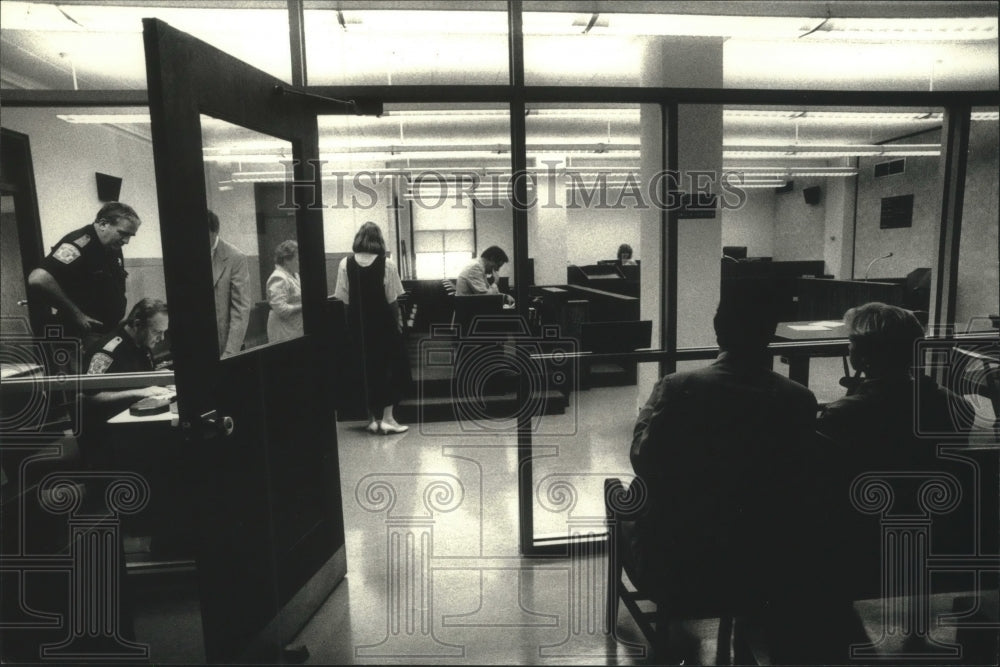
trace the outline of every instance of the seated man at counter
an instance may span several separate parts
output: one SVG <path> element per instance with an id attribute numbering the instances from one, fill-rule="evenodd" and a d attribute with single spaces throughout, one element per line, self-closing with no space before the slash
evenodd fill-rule
<path id="1" fill-rule="evenodd" d="M 901 472 L 917 480 L 922 471 L 956 471 L 956 467 L 949 467 L 949 460 L 938 452 L 939 443 L 967 442 L 975 412 L 965 398 L 941 386 L 914 365 L 916 343 L 924 337 L 924 331 L 913 311 L 879 302 L 871 302 L 848 310 L 844 316 L 849 342 L 849 359 L 854 369 L 861 374 L 844 397 L 826 405 L 819 416 L 816 429 L 837 443 L 836 455 L 828 459 L 826 468 L 831 498 L 848 499 L 852 481 L 864 473 Z M 880 568 L 879 534 L 867 515 L 845 505 L 835 506 L 833 516 L 844 523 L 834 531 L 848 537 L 831 546 L 831 553 L 836 554 L 837 569 L 850 584 L 866 590 L 877 589 Z M 968 553 L 971 530 L 962 520 L 974 515 L 977 497 L 971 488 L 963 488 L 959 507 L 936 520 L 933 527 L 933 548 L 943 553 Z M 894 512 L 919 512 L 916 489 L 902 477 L 894 483 Z M 995 496 L 987 506 L 996 506 Z"/>
<path id="2" fill-rule="evenodd" d="M 169 324 L 167 304 L 160 299 L 144 298 L 135 304 L 126 318 L 118 327 L 101 339 L 88 351 L 85 363 L 88 375 L 141 372 L 151 372 L 155 369 L 151 351 L 163 338 Z M 108 419 L 137 401 L 147 397 L 169 394 L 173 391 L 165 387 L 153 386 L 148 387 L 101 391 L 85 394 L 82 406 L 81 443 L 81 453 L 90 463 L 102 463 L 101 449 Z"/>
<path id="3" fill-rule="evenodd" d="M 833 650 L 835 657 L 846 657 L 846 644 L 838 637 L 816 635 L 843 630 L 842 607 L 821 612 L 835 613 L 838 623 L 825 623 L 814 610 L 804 616 L 816 620 L 817 628 L 799 627 L 795 617 L 801 601 L 817 602 L 810 576 L 802 576 L 808 567 L 807 517 L 801 514 L 810 496 L 808 473 L 818 403 L 809 389 L 770 370 L 769 344 L 777 324 L 775 305 L 748 287 L 729 291 L 720 302 L 713 322 L 721 354 L 709 367 L 666 375 L 656 384 L 635 425 L 630 457 L 637 479 L 649 493 L 644 512 L 636 521 L 622 524 L 621 558 L 636 576 L 639 589 L 682 610 L 691 607 L 742 616 L 764 626 L 773 655 L 789 663 L 810 657 L 811 648 Z M 694 658 L 686 643 L 694 639 L 681 621 L 664 629 L 664 648 L 675 658 Z"/>
<path id="4" fill-rule="evenodd" d="M 483 251 L 479 257 L 464 268 L 459 275 L 456 286 L 456 295 L 499 294 L 499 289 L 496 283 L 496 272 L 509 261 L 508 256 L 499 246 L 490 246 Z M 514 299 L 509 295 L 504 295 L 507 306 L 514 305 Z"/>

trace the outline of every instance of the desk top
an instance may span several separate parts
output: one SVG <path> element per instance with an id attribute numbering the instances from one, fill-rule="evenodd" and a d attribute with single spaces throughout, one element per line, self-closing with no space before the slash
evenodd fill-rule
<path id="1" fill-rule="evenodd" d="M 36 363 L 16 362 L 5 362 L 0 365 L 0 379 L 4 379 L 16 377 L 22 377 L 41 374 L 43 370 L 42 366 Z"/>
<path id="2" fill-rule="evenodd" d="M 778 323 L 774 337 L 777 341 L 808 341 L 846 339 L 847 333 L 843 321 L 829 320 L 814 320 L 812 321 L 802 321 L 782 322 Z"/>
<path id="3" fill-rule="evenodd" d="M 108 419 L 107 424 L 111 425 L 120 424 L 165 423 L 169 423 L 172 426 L 178 426 L 178 414 L 174 411 L 176 408 L 176 400 L 170 404 L 171 409 L 167 411 L 151 415 L 137 416 L 130 413 L 130 407 Z"/>

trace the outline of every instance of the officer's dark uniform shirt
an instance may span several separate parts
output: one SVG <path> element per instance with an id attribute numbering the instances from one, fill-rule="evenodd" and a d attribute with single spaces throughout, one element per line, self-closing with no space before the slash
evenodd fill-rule
<path id="1" fill-rule="evenodd" d="M 151 354 L 148 348 L 138 345 L 125 330 L 123 323 L 100 339 L 88 352 L 86 359 L 86 374 L 145 372 L 155 370 Z M 108 454 L 105 448 L 108 435 L 107 420 L 127 407 L 136 400 L 133 398 L 99 404 L 93 401 L 89 392 L 84 392 L 80 415 L 79 443 L 85 460 L 89 465 L 109 465 L 105 459 Z"/>
<path id="2" fill-rule="evenodd" d="M 115 328 L 125 315 L 126 303 L 125 283 L 127 274 L 123 265 L 123 255 L 120 249 L 105 248 L 100 242 L 93 225 L 89 224 L 64 236 L 43 260 L 40 266 L 52 275 L 70 300 L 87 315 L 101 321 L 104 326 L 95 332 L 108 332 Z M 54 321 L 68 327 L 70 333 L 79 333 L 75 324 L 66 314 L 60 313 Z"/>
<path id="3" fill-rule="evenodd" d="M 125 330 L 124 325 L 120 325 L 109 335 L 104 338 L 92 349 L 88 359 L 87 374 L 121 373 L 128 372 L 147 372 L 155 370 L 151 351 L 147 347 L 138 345 Z"/>

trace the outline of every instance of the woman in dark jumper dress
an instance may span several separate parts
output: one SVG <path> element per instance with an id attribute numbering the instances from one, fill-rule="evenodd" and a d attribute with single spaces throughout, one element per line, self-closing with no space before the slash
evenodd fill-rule
<path id="1" fill-rule="evenodd" d="M 403 290 L 396 265 L 386 257 L 385 244 L 379 227 L 374 222 L 365 222 L 354 237 L 353 254 L 342 260 L 339 267 L 335 296 L 347 304 L 348 323 L 354 343 L 359 348 L 364 364 L 364 382 L 369 421 L 367 430 L 372 433 L 394 434 L 407 431 L 408 427 L 397 422 L 393 415 L 394 405 L 402 398 L 411 379 L 409 365 L 402 335 L 401 317 L 397 301 Z"/>

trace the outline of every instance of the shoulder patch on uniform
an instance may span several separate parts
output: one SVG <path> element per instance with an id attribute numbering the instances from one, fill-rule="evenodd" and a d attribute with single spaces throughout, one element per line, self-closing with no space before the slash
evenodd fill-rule
<path id="1" fill-rule="evenodd" d="M 53 257 L 57 260 L 65 264 L 70 264 L 81 256 L 80 250 L 74 245 L 70 243 L 62 243 L 53 253 Z"/>
<path id="2" fill-rule="evenodd" d="M 82 249 L 84 247 L 90 242 L 91 238 L 89 235 L 85 234 L 78 238 L 73 240 L 73 244 L 77 246 Z"/>
<path id="3" fill-rule="evenodd" d="M 90 374 L 101 374 L 105 373 L 112 363 L 114 358 L 102 351 L 96 353 L 92 358 L 89 365 L 87 373 Z"/>
<path id="4" fill-rule="evenodd" d="M 107 342 L 102 348 L 104 352 L 111 353 L 115 351 L 115 350 L 122 341 L 123 340 L 121 336 L 116 336 L 107 341 Z"/>

